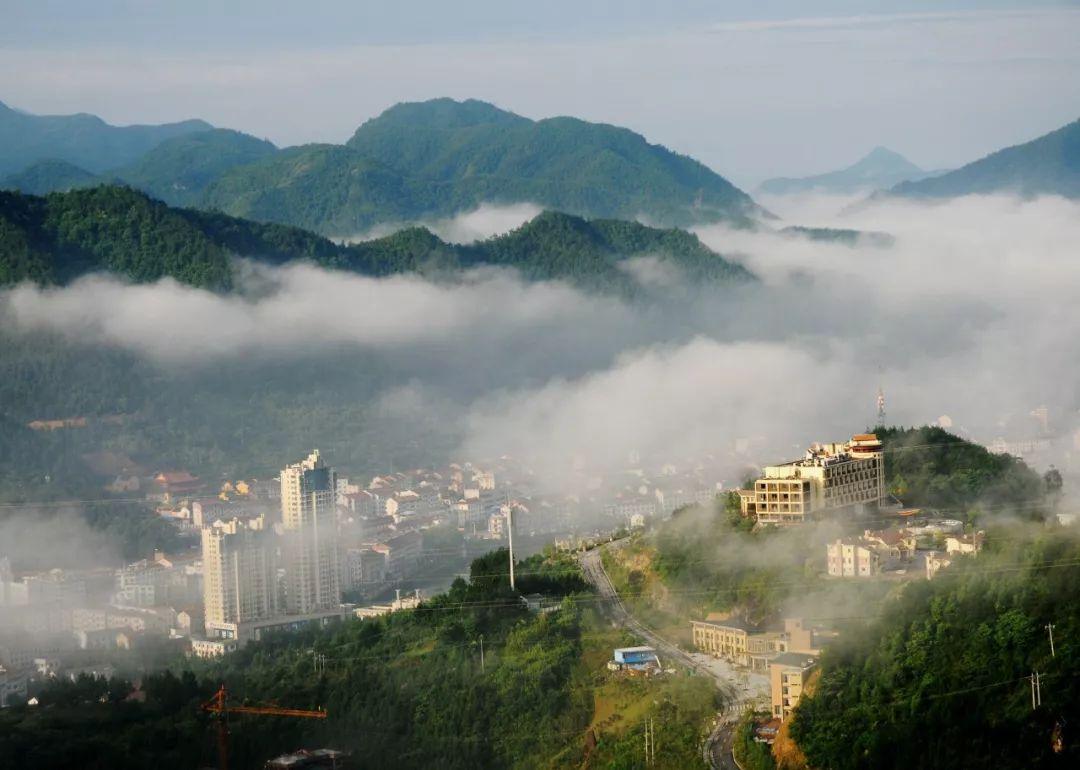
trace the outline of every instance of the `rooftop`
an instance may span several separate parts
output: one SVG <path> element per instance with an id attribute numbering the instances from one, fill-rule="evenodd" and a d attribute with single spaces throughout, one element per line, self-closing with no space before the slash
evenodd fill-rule
<path id="1" fill-rule="evenodd" d="M 803 653 L 786 652 L 778 655 L 770 661 L 772 665 L 778 665 L 793 668 L 805 669 L 811 667 L 817 663 L 817 657 Z"/>

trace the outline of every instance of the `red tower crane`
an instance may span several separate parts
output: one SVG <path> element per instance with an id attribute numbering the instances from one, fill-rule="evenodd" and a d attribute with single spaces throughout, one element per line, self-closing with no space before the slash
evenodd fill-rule
<path id="1" fill-rule="evenodd" d="M 218 770 L 227 770 L 228 760 L 228 735 L 227 716 L 231 714 L 247 714 L 322 719 L 327 718 L 327 712 L 323 710 L 308 710 L 285 708 L 269 705 L 229 705 L 228 700 L 228 693 L 223 683 L 212 698 L 201 705 L 202 710 L 216 714 L 218 718 L 217 723 Z"/>

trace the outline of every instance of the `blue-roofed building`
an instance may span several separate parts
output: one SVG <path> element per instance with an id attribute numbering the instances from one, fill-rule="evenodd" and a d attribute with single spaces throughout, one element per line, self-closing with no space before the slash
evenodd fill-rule
<path id="1" fill-rule="evenodd" d="M 661 666 L 658 657 L 654 648 L 646 646 L 637 646 L 639 647 L 619 648 L 614 650 L 613 659 L 609 667 L 617 670 L 626 669 L 638 670 L 657 669 Z"/>

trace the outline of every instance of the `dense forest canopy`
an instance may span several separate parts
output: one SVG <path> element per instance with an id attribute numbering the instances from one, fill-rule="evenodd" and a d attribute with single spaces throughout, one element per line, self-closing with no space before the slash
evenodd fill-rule
<path id="1" fill-rule="evenodd" d="M 76 121 L 101 123 L 82 137 L 62 135 L 37 144 L 15 144 L 21 164 L 5 166 L 0 153 L 0 187 L 38 193 L 67 190 L 119 179 L 170 204 L 218 210 L 253 220 L 293 225 L 337 237 L 352 237 L 378 225 L 452 216 L 485 203 L 530 203 L 590 218 L 646 219 L 669 227 L 724 220 L 745 226 L 766 215 L 749 196 L 701 163 L 654 144 L 628 129 L 564 117 L 533 121 L 482 102 L 439 99 L 421 103 L 399 104 L 361 126 L 346 145 L 316 144 L 279 149 L 255 137 L 193 121 L 175 126 L 114 128 L 86 115 L 52 119 L 25 115 L 0 107 L 0 137 L 49 120 L 60 121 L 68 134 Z M 82 142 L 76 150 L 69 151 L 68 141 Z M 66 166 L 49 165 L 58 159 Z"/>
<path id="2" fill-rule="evenodd" d="M 845 635 L 825 651 L 813 697 L 804 697 L 796 711 L 791 732 L 813 767 L 846 768 L 912 768 L 1074 767 L 1080 759 L 1080 745 L 1074 725 L 1080 724 L 1080 665 L 1076 647 L 1080 626 L 1080 584 L 1075 577 L 1080 559 L 1080 544 L 1068 531 L 1052 530 L 1036 534 L 1017 530 L 999 537 L 977 557 L 965 557 L 930 581 L 911 583 L 865 632 Z M 1040 671 L 1042 704 L 1033 709 L 1029 675 Z M 1046 627 L 1054 623 L 1055 654 L 1051 653 Z"/>
<path id="3" fill-rule="evenodd" d="M 21 706 L 0 711 L 0 765 L 29 769 L 73 767 L 99 768 L 202 767 L 215 761 L 213 720 L 198 707 L 224 682 L 236 703 L 278 703 L 297 708 L 325 708 L 330 716 L 324 720 L 248 717 L 229 720 L 232 766 L 253 767 L 278 754 L 304 747 L 330 746 L 352 752 L 352 767 L 383 767 L 391 757 L 395 767 L 547 767 L 560 757 L 570 764 L 581 759 L 585 728 L 592 713 L 590 671 L 582 666 L 583 616 L 571 597 L 585 587 L 573 560 L 548 554 L 517 563 L 518 572 L 529 579 L 527 589 L 556 598 L 570 596 L 556 612 L 532 616 L 509 586 L 507 554 L 503 549 L 474 561 L 468 582 L 459 578 L 447 593 L 425 602 L 420 609 L 362 621 L 352 620 L 323 630 L 276 636 L 214 662 L 178 662 L 173 670 L 143 678 L 144 702 L 126 701 L 131 681 L 84 680 L 47 686 L 37 707 Z M 325 662 L 319 672 L 312 669 L 316 652 Z M 480 638 L 484 639 L 484 661 L 480 655 Z"/>
<path id="4" fill-rule="evenodd" d="M 1042 479 L 1021 460 L 1007 454 L 994 454 L 982 446 L 963 439 L 939 427 L 903 428 L 880 426 L 874 430 L 883 443 L 885 452 L 886 484 L 892 494 L 908 506 L 933 508 L 956 514 L 956 518 L 976 517 L 981 513 L 992 512 L 1029 517 L 1040 517 L 1044 507 Z"/>
<path id="5" fill-rule="evenodd" d="M 62 284 L 88 272 L 105 271 L 142 283 L 168 276 L 189 285 L 222 290 L 233 287 L 232 257 L 244 257 L 273 264 L 301 260 L 375 276 L 414 272 L 446 276 L 466 267 L 493 265 L 515 268 L 528 280 L 565 280 L 593 290 L 631 295 L 642 290 L 620 263 L 637 256 L 649 256 L 670 262 L 691 284 L 745 282 L 753 277 L 746 269 L 706 248 L 695 236 L 684 231 L 653 229 L 632 221 L 588 220 L 550 211 L 510 233 L 466 246 L 445 243 L 426 230 L 413 227 L 380 239 L 345 246 L 293 227 L 247 221 L 218 213 L 172 208 L 130 188 L 102 186 L 39 197 L 0 191 L 0 285 L 27 280 Z"/>

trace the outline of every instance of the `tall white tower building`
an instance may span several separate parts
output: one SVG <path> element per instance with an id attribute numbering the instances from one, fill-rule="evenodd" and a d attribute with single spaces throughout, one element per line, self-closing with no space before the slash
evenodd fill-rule
<path id="1" fill-rule="evenodd" d="M 238 639 L 240 624 L 269 619 L 277 613 L 275 550 L 270 531 L 265 530 L 263 516 L 247 521 L 235 519 L 229 521 L 219 521 L 201 530 L 204 579 L 203 587 L 207 636 L 211 638 Z"/>
<path id="2" fill-rule="evenodd" d="M 336 608 L 340 605 L 340 579 L 336 503 L 336 474 L 321 458 L 319 451 L 315 450 L 305 460 L 288 466 L 281 471 L 280 479 L 286 579 L 286 609 L 291 614 L 305 614 Z"/>

